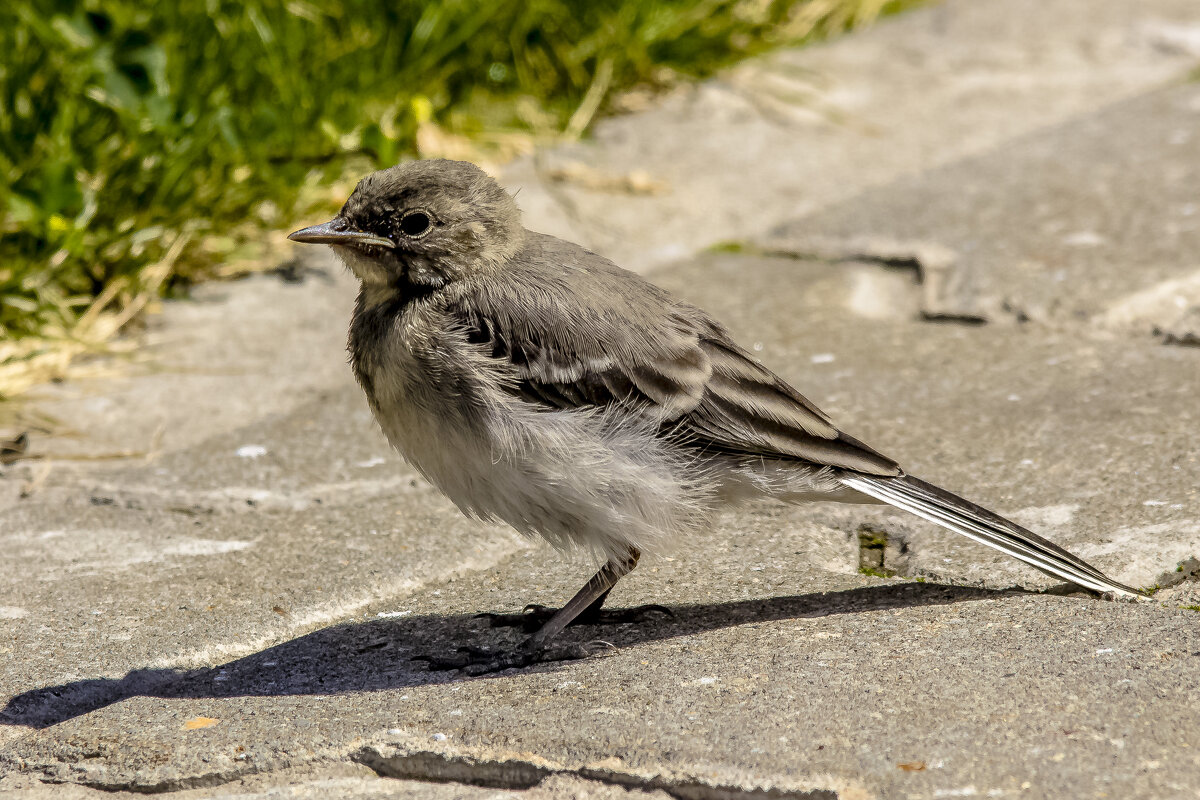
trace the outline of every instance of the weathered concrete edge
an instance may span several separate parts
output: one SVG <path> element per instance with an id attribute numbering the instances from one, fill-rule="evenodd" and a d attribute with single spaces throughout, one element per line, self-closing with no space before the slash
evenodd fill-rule
<path id="1" fill-rule="evenodd" d="M 834 800 L 847 795 L 857 797 L 872 795 L 862 783 L 840 776 L 825 774 L 785 780 L 770 779 L 713 765 L 693 765 L 687 770 L 646 770 L 627 767 L 616 757 L 588 763 L 559 763 L 534 754 L 482 747 L 437 746 L 411 735 L 390 733 L 385 737 L 305 758 L 285 758 L 219 766 L 208 772 L 169 776 L 163 769 L 140 773 L 135 777 L 110 773 L 107 768 L 67 767 L 59 763 L 38 765 L 16 762 L 0 753 L 0 766 L 22 773 L 42 773 L 34 779 L 45 785 L 71 784 L 107 792 L 162 794 L 221 786 L 254 775 L 339 764 L 361 764 L 383 778 L 431 783 L 451 783 L 495 789 L 528 790 L 555 776 L 568 776 L 633 790 L 660 791 L 680 800 L 773 800 L 777 798 L 796 798 L 804 800 Z"/>

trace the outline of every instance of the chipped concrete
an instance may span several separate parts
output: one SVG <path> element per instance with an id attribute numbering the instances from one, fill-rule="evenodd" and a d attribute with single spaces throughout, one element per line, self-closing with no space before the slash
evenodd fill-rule
<path id="1" fill-rule="evenodd" d="M 591 573 L 587 559 L 559 556 L 504 529 L 470 524 L 386 447 L 346 369 L 343 342 L 354 286 L 321 254 L 304 254 L 295 283 L 268 276 L 199 288 L 191 300 L 165 303 L 132 373 L 42 388 L 32 409 L 72 429 L 50 440 L 37 430 L 0 465 L 0 546 L 16 566 L 0 573 L 0 796 L 88 798 L 151 792 L 197 797 L 711 798 L 1188 797 L 1200 794 L 1200 695 L 1199 348 L 1183 346 L 1194 331 L 1199 84 L 1184 80 L 1198 58 L 1188 44 L 1200 18 L 1192 0 L 958 2 L 918 10 L 836 42 L 747 64 L 640 113 L 602 123 L 593 139 L 507 170 L 533 228 L 569 231 L 715 313 L 759 356 L 861 438 L 901 460 L 909 470 L 1004 512 L 1084 555 L 1122 581 L 1159 589 L 1148 603 L 1100 603 L 917 519 L 876 507 L 756 505 L 729 513 L 672 555 L 647 560 L 615 589 L 612 604 L 667 603 L 674 617 L 567 634 L 612 643 L 608 656 L 479 678 L 427 671 L 412 655 L 517 643 L 519 631 L 489 628 L 476 614 L 562 601 Z M 729 239 L 757 243 L 738 252 L 700 252 Z"/>
<path id="2" fill-rule="evenodd" d="M 346 761 L 312 767 L 285 768 L 277 771 L 247 775 L 219 786 L 175 790 L 171 794 L 173 800 L 265 800 L 282 797 L 321 800 L 337 797 L 341 800 L 490 800 L 551 800 L 568 797 L 578 800 L 668 800 L 670 795 L 657 790 L 626 789 L 618 785 L 561 774 L 549 775 L 530 788 L 519 790 L 446 782 L 385 778 L 361 763 Z M 97 789 L 71 784 L 40 785 L 14 778 L 0 780 L 0 796 L 18 794 L 28 800 L 99 800 L 103 798 L 145 798 L 145 793 L 111 789 Z"/>
<path id="3" fill-rule="evenodd" d="M 1110 305 L 1101 316 L 1101 324 L 1114 328 L 1143 334 L 1150 333 L 1167 343 L 1200 346 L 1200 270 L 1186 277 L 1169 279 L 1134 293 Z"/>
<path id="4" fill-rule="evenodd" d="M 926 321 L 980 324 L 987 322 L 987 317 L 974 307 L 974 301 L 967 289 L 961 255 L 938 242 L 913 240 L 903 241 L 868 235 L 843 239 L 818 235 L 796 236 L 784 228 L 752 241 L 750 249 L 763 255 L 824 261 L 858 267 L 873 265 L 911 271 L 915 282 L 920 286 L 917 314 Z M 858 268 L 855 273 L 854 287 L 846 302 L 847 310 L 862 316 L 878 319 L 892 317 L 909 303 L 895 296 L 895 282 L 879 271 Z"/>

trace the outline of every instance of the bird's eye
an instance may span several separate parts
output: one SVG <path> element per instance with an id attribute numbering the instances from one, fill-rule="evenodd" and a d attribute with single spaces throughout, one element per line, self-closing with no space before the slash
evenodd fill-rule
<path id="1" fill-rule="evenodd" d="M 418 237 L 428 232 L 431 226 L 432 222 L 428 214 L 418 211 L 407 213 L 400 221 L 400 229 L 403 234 L 410 237 Z"/>

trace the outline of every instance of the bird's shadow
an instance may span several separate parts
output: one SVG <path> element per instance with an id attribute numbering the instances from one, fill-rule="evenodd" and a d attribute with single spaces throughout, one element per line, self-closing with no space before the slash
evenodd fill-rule
<path id="1" fill-rule="evenodd" d="M 489 675 L 471 676 L 459 671 L 431 671 L 411 657 L 421 654 L 449 655 L 459 645 L 514 647 L 525 634 L 511 629 L 492 630 L 474 615 L 421 615 L 333 625 L 217 667 L 197 669 L 136 669 L 119 679 L 86 679 L 27 691 L 12 698 L 0 712 L 0 724 L 45 728 L 132 697 L 181 698 L 218 698 L 248 696 L 332 695 L 488 679 Z M 753 622 L 821 617 L 907 607 L 932 606 L 999 596 L 1004 592 L 921 583 L 908 583 L 773 598 L 675 606 L 672 616 L 619 626 L 570 628 L 565 635 L 578 641 L 602 637 L 618 650 L 644 643 L 707 632 Z M 563 669 L 565 662 L 535 665 L 534 670 Z"/>

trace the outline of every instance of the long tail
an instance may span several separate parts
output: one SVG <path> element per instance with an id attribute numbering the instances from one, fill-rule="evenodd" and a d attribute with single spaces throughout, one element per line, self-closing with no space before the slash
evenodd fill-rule
<path id="1" fill-rule="evenodd" d="M 1112 580 L 1095 568 L 1057 545 L 996 514 L 940 488 L 910 476 L 892 477 L 878 477 L 846 472 L 839 475 L 841 483 L 876 499 L 907 511 L 1016 558 L 1046 573 L 1101 593 L 1109 592 L 1129 596 L 1146 596 L 1142 592 Z"/>

